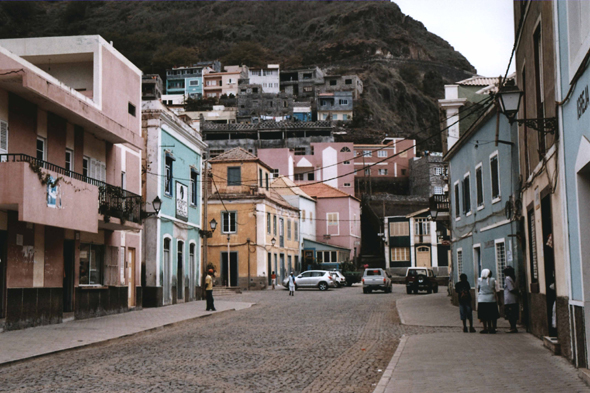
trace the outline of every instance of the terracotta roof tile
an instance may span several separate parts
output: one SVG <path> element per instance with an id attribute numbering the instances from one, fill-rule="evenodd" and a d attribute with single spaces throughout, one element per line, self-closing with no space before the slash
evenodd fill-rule
<path id="1" fill-rule="evenodd" d="M 312 183 L 310 184 L 300 184 L 299 186 L 306 194 L 316 198 L 336 198 L 355 197 L 338 189 L 323 183 Z"/>
<path id="2" fill-rule="evenodd" d="M 227 151 L 209 160 L 211 162 L 234 161 L 238 160 L 239 161 L 254 161 L 258 160 L 258 157 L 239 147 Z"/>

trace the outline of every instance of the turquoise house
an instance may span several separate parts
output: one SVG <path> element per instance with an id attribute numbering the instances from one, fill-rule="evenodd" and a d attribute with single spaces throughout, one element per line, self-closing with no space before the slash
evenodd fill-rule
<path id="1" fill-rule="evenodd" d="M 145 250 L 143 263 L 144 307 L 153 307 L 174 304 L 196 300 L 203 272 L 201 261 L 201 240 L 199 235 L 202 219 L 201 177 L 202 163 L 202 152 L 206 149 L 200 134 L 188 126 L 158 101 L 144 101 L 142 110 L 143 132 L 146 145 L 144 187 L 146 198 L 146 211 L 151 212 L 151 202 L 158 196 L 161 200 L 161 210 L 144 221 L 143 241 Z"/>
<path id="2" fill-rule="evenodd" d="M 219 61 L 209 61 L 205 62 L 200 62 L 190 66 L 177 67 L 166 70 L 166 95 L 180 94 L 195 99 L 201 99 L 203 95 L 203 73 L 205 72 L 205 68 L 209 67 L 212 71 L 210 72 L 220 72 L 221 68 L 221 65 Z"/>
<path id="3" fill-rule="evenodd" d="M 515 125 L 511 126 L 505 116 L 497 116 L 497 109 L 487 101 L 489 89 L 493 87 L 498 78 L 475 77 L 446 87 L 446 98 L 438 101 L 443 109 L 451 108 L 450 124 L 459 121 L 457 130 L 450 130 L 445 141 L 446 153 L 443 158 L 449 164 L 449 177 L 448 181 L 450 209 L 449 214 L 451 234 L 452 281 L 456 283 L 463 272 L 474 289 L 483 269 L 490 269 L 502 290 L 504 286 L 503 268 L 513 266 L 520 277 L 524 278 L 522 259 L 517 238 L 519 216 L 515 211 L 518 204 L 519 186 L 518 136 Z M 478 108 L 474 113 L 464 108 Z"/>

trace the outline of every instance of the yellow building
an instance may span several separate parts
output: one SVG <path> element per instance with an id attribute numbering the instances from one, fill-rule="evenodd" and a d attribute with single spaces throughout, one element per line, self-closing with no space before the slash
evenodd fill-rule
<path id="1" fill-rule="evenodd" d="M 263 289 L 269 284 L 271 272 L 275 271 L 279 282 L 299 265 L 299 210 L 291 205 L 270 187 L 272 168 L 257 157 L 241 148 L 234 148 L 210 160 L 213 178 L 208 206 L 208 220 L 215 219 L 219 224 L 219 230 L 214 232 L 208 243 L 208 261 L 215 266 L 218 285 L 235 287 L 248 288 L 248 281 L 251 289 Z"/>

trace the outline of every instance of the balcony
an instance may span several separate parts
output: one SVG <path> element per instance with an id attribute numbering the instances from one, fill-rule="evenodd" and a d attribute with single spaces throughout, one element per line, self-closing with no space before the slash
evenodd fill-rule
<path id="1" fill-rule="evenodd" d="M 448 195 L 432 195 L 429 200 L 430 204 L 430 210 L 438 212 L 435 218 L 437 221 L 446 220 L 449 218 L 450 210 L 450 203 Z"/>
<path id="2" fill-rule="evenodd" d="M 140 209 L 141 205 L 141 196 L 108 184 L 25 154 L 0 154 L 0 207 L 19 211 L 19 220 L 46 225 L 95 233 L 100 229 L 122 230 L 127 229 L 141 229 Z"/>

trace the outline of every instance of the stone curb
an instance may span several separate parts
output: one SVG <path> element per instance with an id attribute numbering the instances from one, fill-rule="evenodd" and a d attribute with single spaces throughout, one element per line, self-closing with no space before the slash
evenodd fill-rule
<path id="1" fill-rule="evenodd" d="M 235 307 L 226 310 L 220 311 L 213 314 L 205 314 L 189 318 L 179 321 L 173 322 L 150 328 L 130 333 L 125 334 L 99 341 L 82 344 L 43 353 L 23 358 L 0 363 L 0 369 L 16 364 L 21 363 L 55 354 L 66 352 L 73 351 L 110 344 L 116 341 L 132 337 L 151 333 L 168 328 L 175 327 L 200 318 L 205 318 L 222 314 L 227 312 L 236 311 Z M 252 303 L 250 307 L 256 305 L 256 303 Z"/>
<path id="2" fill-rule="evenodd" d="M 404 350 L 407 341 L 410 336 L 403 335 L 401 338 L 397 348 L 389 364 L 385 370 L 378 384 L 373 393 L 383 393 L 387 387 L 393 375 L 395 369 Z"/>

